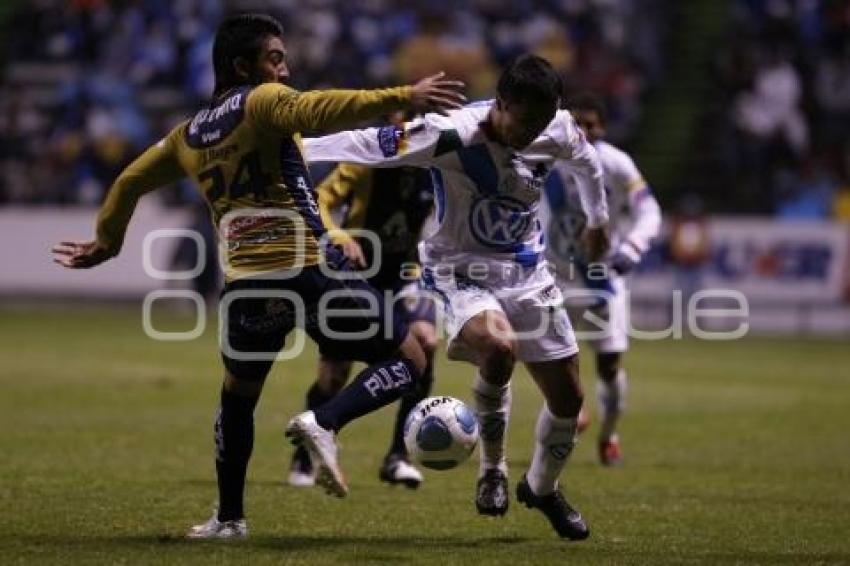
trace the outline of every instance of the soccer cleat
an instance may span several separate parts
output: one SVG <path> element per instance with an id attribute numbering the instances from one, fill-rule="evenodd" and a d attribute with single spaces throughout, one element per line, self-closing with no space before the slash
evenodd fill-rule
<path id="1" fill-rule="evenodd" d="M 486 470 L 484 475 L 479 479 L 477 484 L 476 507 L 479 513 L 483 515 L 498 516 L 502 516 L 507 512 L 509 504 L 508 485 L 507 476 L 500 470 L 496 468 L 492 468 Z"/>
<path id="2" fill-rule="evenodd" d="M 379 471 L 379 480 L 393 485 L 402 484 L 411 489 L 417 489 L 423 480 L 421 472 L 407 461 L 403 456 L 397 454 L 393 454 L 385 458 L 384 462 Z"/>
<path id="3" fill-rule="evenodd" d="M 517 500 L 529 508 L 536 508 L 543 513 L 559 536 L 571 540 L 583 540 L 589 537 L 590 532 L 580 513 L 571 507 L 565 499 L 559 489 L 548 495 L 542 496 L 535 495 L 529 485 L 525 476 L 517 485 L 516 492 Z"/>
<path id="4" fill-rule="evenodd" d="M 349 491 L 346 482 L 337 460 L 337 448 L 334 433 L 323 428 L 317 424 L 313 411 L 307 411 L 292 418 L 287 427 L 285 435 L 292 440 L 293 444 L 305 447 L 316 469 L 316 483 L 322 487 L 329 494 L 339 497 L 345 497 Z"/>
<path id="5" fill-rule="evenodd" d="M 247 523 L 245 519 L 222 521 L 217 520 L 217 510 L 211 518 L 204 523 L 193 526 L 185 536 L 189 539 L 245 539 L 248 535 L 248 530 Z"/>
<path id="6" fill-rule="evenodd" d="M 598 443 L 598 452 L 600 461 L 602 465 L 610 467 L 617 467 L 623 464 L 622 454 L 618 436 L 616 434 L 606 440 L 600 440 Z"/>
<path id="7" fill-rule="evenodd" d="M 314 486 L 316 482 L 315 473 L 309 454 L 303 446 L 299 446 L 293 455 L 290 470 L 288 477 L 288 485 L 295 487 L 310 487 Z"/>

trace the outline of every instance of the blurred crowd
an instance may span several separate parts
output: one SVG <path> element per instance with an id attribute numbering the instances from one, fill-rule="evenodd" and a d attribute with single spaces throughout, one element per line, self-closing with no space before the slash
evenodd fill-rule
<path id="1" fill-rule="evenodd" d="M 294 87 L 302 89 L 333 86 L 366 87 L 410 82 L 441 69 L 468 82 L 471 98 L 491 97 L 500 66 L 519 53 L 531 51 L 547 57 L 563 74 L 570 89 L 592 89 L 604 97 L 610 109 L 609 135 L 615 143 L 629 143 L 641 129 L 641 110 L 654 89 L 663 88 L 670 28 L 676 24 L 673 0 L 419 0 L 408 2 L 385 0 L 17 0 L 0 26 L 5 48 L 0 69 L 0 203 L 53 204 L 92 204 L 100 202 L 112 179 L 130 159 L 211 95 L 213 83 L 210 55 L 216 24 L 227 14 L 240 11 L 268 11 L 284 23 Z M 727 0 L 732 20 L 704 77 L 714 95 L 705 112 L 702 150 L 710 154 L 690 175 L 712 180 L 720 197 L 710 198 L 708 185 L 700 189 L 709 210 L 777 215 L 794 218 L 850 218 L 850 0 Z M 182 185 L 164 193 L 171 202 L 198 199 L 192 190 Z"/>
<path id="2" fill-rule="evenodd" d="M 615 140 L 627 140 L 637 128 L 643 95 L 662 78 L 667 0 L 421 0 L 410 2 L 383 0 L 111 0 L 29 0 L 16 3 L 3 27 L 5 49 L 0 90 L 0 202 L 30 203 L 90 204 L 99 202 L 114 176 L 131 158 L 209 96 L 212 90 L 211 47 L 215 26 L 225 14 L 240 11 L 264 11 L 279 17 L 284 26 L 292 73 L 292 85 L 302 89 L 332 86 L 367 87 L 410 82 L 439 69 L 466 80 L 473 98 L 491 97 L 500 65 L 521 52 L 532 51 L 545 56 L 562 71 L 571 87 L 592 89 L 604 95 L 611 108 L 611 134 Z M 169 194 L 178 200 L 192 198 L 192 191 L 178 188 Z"/>
<path id="3" fill-rule="evenodd" d="M 208 97 L 212 87 L 210 54 L 214 30 L 222 14 L 221 2 L 206 0 L 148 0 L 130 3 L 101 0 L 32 0 L 16 3 L 2 29 L 5 47 L 0 103 L 0 202 L 75 204 L 99 203 L 114 176 L 142 149 L 157 138 L 177 120 L 188 98 Z"/>
<path id="4" fill-rule="evenodd" d="M 850 221 L 850 0 L 735 0 L 732 25 L 718 54 L 713 78 L 721 94 L 715 102 L 711 148 L 717 153 L 715 178 L 731 185 L 733 192 L 731 202 L 736 210 L 792 218 L 836 218 Z"/>

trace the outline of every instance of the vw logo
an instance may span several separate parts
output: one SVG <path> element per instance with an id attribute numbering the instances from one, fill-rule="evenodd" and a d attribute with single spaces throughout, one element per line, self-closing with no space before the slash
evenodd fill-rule
<path id="1" fill-rule="evenodd" d="M 499 197 L 477 199 L 472 205 L 469 218 L 471 231 L 476 240 L 487 247 L 498 248 L 509 247 L 521 241 L 526 233 L 533 218 L 533 213 L 526 204 L 515 198 L 501 196 Z"/>

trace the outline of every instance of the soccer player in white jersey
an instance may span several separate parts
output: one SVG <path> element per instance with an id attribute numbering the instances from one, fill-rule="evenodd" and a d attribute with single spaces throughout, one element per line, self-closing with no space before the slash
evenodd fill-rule
<path id="1" fill-rule="evenodd" d="M 425 285 L 444 298 L 450 358 L 470 360 L 478 369 L 473 389 L 482 431 L 482 459 L 475 503 L 480 514 L 503 515 L 509 506 L 505 436 L 511 397 L 509 382 L 515 361 L 523 361 L 546 399 L 536 425 L 534 453 L 530 468 L 517 486 L 517 500 L 542 511 L 560 536 L 579 541 L 590 533 L 580 514 L 566 502 L 556 482 L 574 445 L 577 418 L 583 399 L 578 372 L 578 347 L 559 292 L 544 257 L 544 236 L 538 213 L 545 179 L 556 161 L 564 160 L 580 180 L 589 214 L 585 236 L 589 254 L 601 257 L 607 250 L 607 209 L 600 165 L 593 148 L 567 111 L 558 111 L 562 80 L 546 60 L 527 54 L 512 62 L 500 76 L 496 100 L 474 104 L 445 115 L 431 114 L 403 125 L 352 131 L 305 141 L 305 153 L 309 161 L 340 161 L 387 167 L 407 164 L 432 168 L 435 197 L 435 221 L 419 247 Z"/>
<path id="2" fill-rule="evenodd" d="M 629 155 L 604 140 L 606 123 L 605 106 L 599 98 L 589 93 L 582 93 L 570 99 L 566 106 L 596 150 L 603 169 L 610 216 L 611 252 L 607 260 L 607 269 L 588 271 L 580 239 L 586 219 L 581 203 L 581 194 L 574 173 L 558 163 L 547 180 L 543 218 L 547 226 L 547 258 L 556 268 L 558 283 L 569 299 L 572 291 L 586 287 L 592 290 L 597 299 L 590 302 L 589 311 L 604 322 L 600 328 L 594 328 L 590 342 L 596 353 L 597 391 L 600 420 L 598 447 L 600 462 L 607 466 L 621 465 L 622 457 L 616 424 L 623 411 L 627 386 L 626 372 L 621 366 L 621 358 L 628 346 L 628 298 L 625 278 L 639 262 L 660 230 L 661 215 L 659 206 L 646 182 Z M 578 422 L 581 429 L 586 423 L 583 410 Z"/>

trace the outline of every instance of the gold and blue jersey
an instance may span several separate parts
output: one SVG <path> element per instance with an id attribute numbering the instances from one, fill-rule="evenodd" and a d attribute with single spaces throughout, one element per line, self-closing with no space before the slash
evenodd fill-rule
<path id="1" fill-rule="evenodd" d="M 378 289 L 395 288 L 412 274 L 411 268 L 417 260 L 416 248 L 423 225 L 431 212 L 432 190 L 431 172 L 427 169 L 405 166 L 383 169 L 375 169 L 356 164 L 343 163 L 336 167 L 317 188 L 319 209 L 325 226 L 332 231 L 331 236 L 334 243 L 340 244 L 353 237 L 346 230 L 355 230 L 354 235 L 363 250 L 369 266 L 379 261 L 377 273 L 368 280 Z M 380 246 L 380 257 L 376 257 L 372 240 L 359 236 L 363 231 L 372 233 Z M 346 211 L 339 227 L 334 220 L 333 212 L 343 207 Z"/>
<path id="2" fill-rule="evenodd" d="M 222 256 L 228 280 L 261 273 L 316 265 L 323 259 L 320 247 L 324 230 L 311 179 L 301 154 L 300 132 L 333 129 L 406 107 L 410 100 L 410 87 L 365 91 L 338 90 L 299 92 L 277 83 L 233 88 L 219 96 L 189 119 L 176 126 L 166 137 L 143 153 L 115 181 L 98 216 L 97 241 L 115 254 L 120 249 L 128 223 L 138 200 L 143 194 L 187 176 L 194 181 L 208 203 L 224 249 Z"/>

